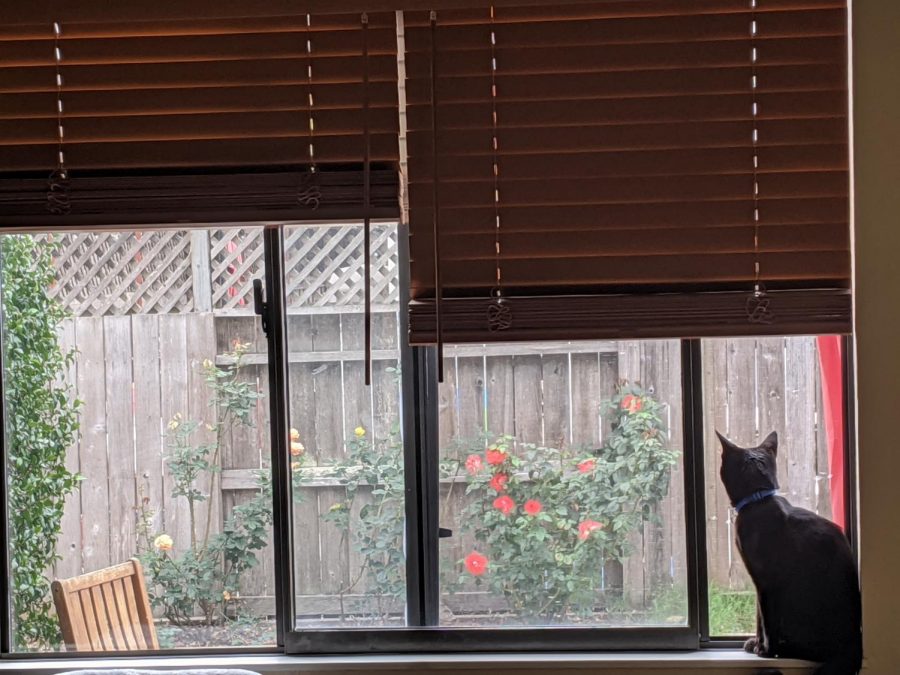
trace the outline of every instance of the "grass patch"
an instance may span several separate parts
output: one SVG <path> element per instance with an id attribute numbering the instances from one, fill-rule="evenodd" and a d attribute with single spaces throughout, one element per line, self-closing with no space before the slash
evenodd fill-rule
<path id="1" fill-rule="evenodd" d="M 709 589 L 709 610 L 710 636 L 738 636 L 756 634 L 756 591 L 730 591 L 711 585 Z"/>

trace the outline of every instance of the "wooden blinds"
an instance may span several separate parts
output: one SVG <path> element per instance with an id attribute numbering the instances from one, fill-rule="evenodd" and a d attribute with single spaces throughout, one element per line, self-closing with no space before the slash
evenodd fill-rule
<path id="1" fill-rule="evenodd" d="M 435 341 L 438 314 L 446 342 L 591 337 L 646 337 L 848 331 L 850 327 L 846 6 L 844 0 L 601 0 L 585 4 L 461 9 L 405 12 L 411 251 L 411 339 L 419 344 Z M 497 320 L 496 294 L 504 298 L 502 321 Z M 440 302 L 436 302 L 435 277 L 440 278 Z"/>
<path id="2" fill-rule="evenodd" d="M 226 3 L 232 14 L 204 13 L 203 3 L 169 3 L 175 16 L 169 17 L 154 8 L 151 19 L 136 18 L 126 6 L 118 18 L 119 4 L 102 2 L 103 12 L 89 12 L 100 0 L 79 3 L 53 3 L 58 15 L 44 5 L 42 23 L 5 23 L 0 26 L 0 213 L 2 223 L 111 219 L 158 221 L 168 213 L 181 221 L 203 218 L 244 219 L 249 211 L 261 217 L 327 217 L 358 212 L 363 201 L 363 165 L 367 157 L 372 167 L 372 215 L 397 214 L 398 111 L 397 105 L 396 13 L 258 15 L 248 7 L 242 17 L 240 2 Z M 58 151 L 63 152 L 69 180 L 70 214 L 49 219 L 46 206 L 47 175 L 58 168 Z M 23 8 L 24 22 L 35 12 Z"/>

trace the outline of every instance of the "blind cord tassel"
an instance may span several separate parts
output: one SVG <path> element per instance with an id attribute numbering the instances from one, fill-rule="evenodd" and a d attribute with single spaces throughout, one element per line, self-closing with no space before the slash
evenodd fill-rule
<path id="1" fill-rule="evenodd" d="M 437 68 L 436 64 L 437 52 L 436 40 L 437 28 L 437 13 L 433 9 L 430 14 L 431 44 L 430 76 L 431 82 L 430 98 L 431 112 L 433 159 L 432 193 L 433 207 L 433 245 L 434 267 L 435 305 L 436 339 L 438 382 L 442 383 L 444 374 L 443 351 L 442 295 L 441 274 L 438 173 L 438 132 L 437 95 L 436 91 L 437 81 Z"/>
<path id="2" fill-rule="evenodd" d="M 364 280 L 365 326 L 364 330 L 365 350 L 365 385 L 370 387 L 372 376 L 372 337 L 371 282 L 371 219 L 370 215 L 371 191 L 370 161 L 371 151 L 369 120 L 369 88 L 370 72 L 368 34 L 368 15 L 364 12 L 361 17 L 362 28 L 364 72 L 363 77 L 363 121 L 364 151 L 363 184 L 364 234 Z"/>

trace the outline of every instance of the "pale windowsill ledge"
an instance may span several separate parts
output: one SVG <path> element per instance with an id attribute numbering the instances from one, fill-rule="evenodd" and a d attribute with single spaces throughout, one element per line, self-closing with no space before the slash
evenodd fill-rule
<path id="1" fill-rule="evenodd" d="M 532 653 L 436 654 L 335 656 L 238 655 L 142 657 L 67 659 L 5 659 L 0 662 L 0 673 L 21 673 L 25 675 L 54 675 L 75 669 L 126 668 L 154 668 L 165 670 L 196 668 L 241 668 L 264 673 L 309 673 L 343 671 L 378 670 L 406 671 L 419 670 L 468 670 L 485 669 L 544 670 L 551 672 L 562 670 L 619 671 L 640 670 L 730 670 L 750 672 L 763 668 L 779 668 L 786 675 L 805 675 L 811 672 L 812 663 L 790 659 L 762 659 L 737 650 L 705 650 L 689 652 L 652 652 Z"/>

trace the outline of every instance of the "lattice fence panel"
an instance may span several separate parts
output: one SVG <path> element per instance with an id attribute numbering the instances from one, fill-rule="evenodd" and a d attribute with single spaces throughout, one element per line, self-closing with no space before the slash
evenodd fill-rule
<path id="1" fill-rule="evenodd" d="M 55 245 L 54 261 L 57 271 L 57 280 L 50 292 L 73 316 L 93 316 L 147 313 L 184 313 L 192 311 L 194 306 L 191 263 L 191 241 L 189 232 L 173 230 L 157 231 L 47 234 L 36 237 Z"/>
<path id="2" fill-rule="evenodd" d="M 253 312 L 252 283 L 253 278 L 263 278 L 265 273 L 263 231 L 261 228 L 233 228 L 210 231 L 210 266 L 213 310 L 246 311 Z"/>
<path id="3" fill-rule="evenodd" d="M 252 280 L 264 276 L 263 230 L 260 226 L 216 229 L 201 233 L 184 230 L 48 234 L 37 237 L 54 245 L 57 280 L 50 293 L 75 317 L 148 313 L 187 313 L 211 309 L 221 313 L 252 313 Z M 289 309 L 361 308 L 364 302 L 364 232 L 362 224 L 346 225 L 304 225 L 285 228 L 285 288 Z M 371 297 L 374 307 L 395 306 L 399 300 L 397 226 L 379 224 L 372 227 Z"/>
<path id="4" fill-rule="evenodd" d="M 364 266 L 364 228 L 360 225 L 341 225 L 343 226 L 298 227 L 287 230 L 285 238 L 285 266 L 286 272 L 285 289 L 290 308 L 349 306 L 361 306 L 364 302 L 365 285 Z M 371 272 L 372 304 L 377 305 L 389 305 L 398 303 L 399 293 L 397 281 L 398 254 L 396 225 L 373 225 L 371 233 Z"/>

